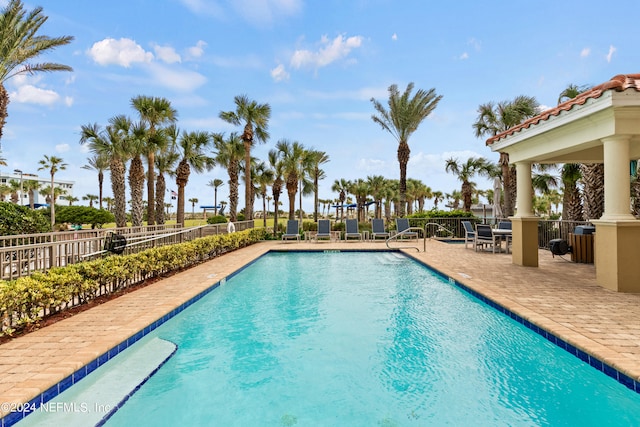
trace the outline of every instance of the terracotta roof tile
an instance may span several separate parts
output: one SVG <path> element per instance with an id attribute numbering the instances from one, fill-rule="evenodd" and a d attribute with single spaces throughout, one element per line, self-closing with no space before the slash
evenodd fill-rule
<path id="1" fill-rule="evenodd" d="M 576 105 L 583 105 L 590 99 L 595 99 L 601 97 L 603 93 L 610 90 L 614 90 L 619 92 L 628 89 L 634 89 L 640 92 L 640 74 L 634 74 L 620 75 L 615 76 L 608 81 L 592 88 L 580 94 L 576 97 L 562 103 L 555 107 L 545 111 L 538 115 L 529 119 L 524 122 L 486 140 L 486 145 L 490 145 L 499 140 L 505 138 L 539 123 L 547 120 L 552 116 L 557 116 L 563 111 L 569 111 Z"/>

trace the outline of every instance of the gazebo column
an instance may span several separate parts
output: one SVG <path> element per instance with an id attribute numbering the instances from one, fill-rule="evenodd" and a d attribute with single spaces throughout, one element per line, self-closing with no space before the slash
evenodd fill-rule
<path id="1" fill-rule="evenodd" d="M 518 265 L 538 267 L 538 219 L 533 212 L 533 194 L 531 168 L 531 162 L 516 162 L 517 182 L 516 213 L 514 217 L 511 217 L 513 234 L 512 239 L 512 262 Z"/>
<path id="2" fill-rule="evenodd" d="M 595 248 L 594 252 L 596 272 L 596 279 L 599 284 L 614 291 L 640 293 L 640 265 L 637 254 L 637 248 L 640 241 L 640 221 L 636 220 L 631 213 L 630 204 L 630 187 L 629 174 L 630 152 L 630 135 L 618 135 L 602 139 L 604 159 L 604 187 L 605 207 L 603 216 L 598 220 L 592 222 L 596 225 Z"/>

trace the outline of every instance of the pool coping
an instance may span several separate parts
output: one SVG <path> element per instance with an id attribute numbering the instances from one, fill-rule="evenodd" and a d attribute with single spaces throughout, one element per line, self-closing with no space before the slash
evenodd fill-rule
<path id="1" fill-rule="evenodd" d="M 7 413 L 0 421 L 0 427 L 7 427 L 12 426 L 41 406 L 84 378 L 90 373 L 144 337 L 157 328 L 225 283 L 227 279 L 234 276 L 268 253 L 303 252 L 398 252 L 403 254 L 441 277 L 451 284 L 468 293 L 491 307 L 501 312 L 561 348 L 633 391 L 640 394 L 640 382 L 627 374 L 605 362 L 578 345 L 560 337 L 500 304 L 481 292 L 441 271 L 437 268 L 422 260 L 405 250 L 390 248 L 328 248 L 324 249 L 316 248 L 276 248 L 268 249 L 203 290 L 167 313 L 157 319 L 144 328 L 111 348 L 88 363 L 24 404 L 25 411 Z"/>

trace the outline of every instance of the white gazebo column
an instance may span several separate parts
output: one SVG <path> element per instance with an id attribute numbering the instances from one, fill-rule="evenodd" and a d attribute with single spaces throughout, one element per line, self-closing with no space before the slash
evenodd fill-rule
<path id="1" fill-rule="evenodd" d="M 517 182 L 516 215 L 511 217 L 513 234 L 512 249 L 512 262 L 518 265 L 538 267 L 538 219 L 533 212 L 533 194 L 531 170 L 531 162 L 516 162 Z"/>
<path id="2" fill-rule="evenodd" d="M 605 207 L 603 216 L 598 220 L 592 221 L 596 227 L 595 244 L 594 252 L 596 272 L 596 279 L 599 284 L 614 291 L 640 293 L 640 264 L 637 257 L 637 249 L 640 238 L 640 222 L 631 214 L 630 197 L 629 165 L 630 161 L 630 135 L 618 135 L 602 139 L 604 159 L 604 187 Z"/>

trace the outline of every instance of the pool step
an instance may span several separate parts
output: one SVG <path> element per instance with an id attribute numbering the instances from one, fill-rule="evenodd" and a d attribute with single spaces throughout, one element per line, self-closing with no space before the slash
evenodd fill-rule
<path id="1" fill-rule="evenodd" d="M 48 402 L 16 425 L 20 427 L 27 426 L 94 426 L 102 423 L 104 418 L 115 412 L 116 408 L 123 403 L 173 355 L 177 348 L 176 344 L 159 338 L 153 338 L 145 342 L 141 341 L 109 361 L 78 383 Z"/>

